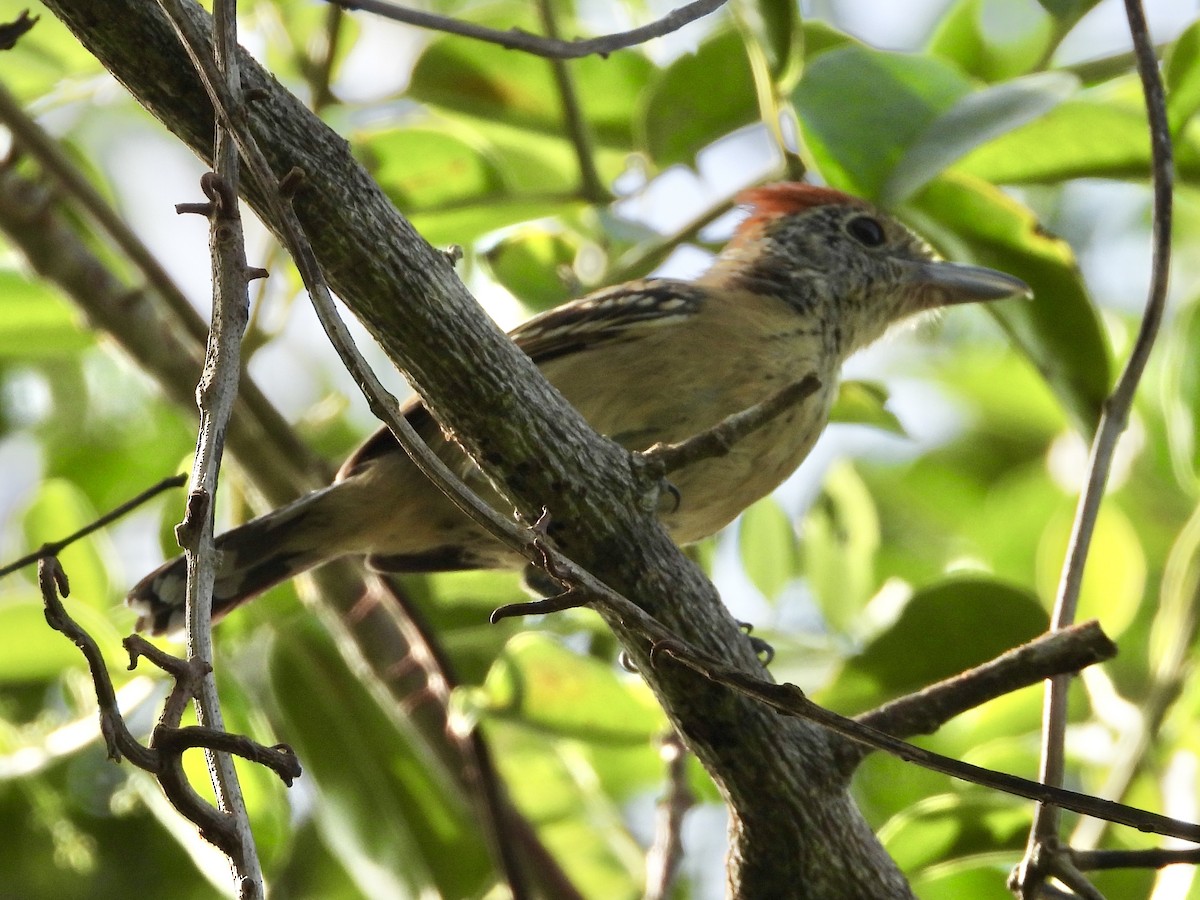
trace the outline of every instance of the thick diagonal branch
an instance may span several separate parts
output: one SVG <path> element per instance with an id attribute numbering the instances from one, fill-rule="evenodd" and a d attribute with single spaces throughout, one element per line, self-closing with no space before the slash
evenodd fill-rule
<path id="1" fill-rule="evenodd" d="M 348 146 L 246 56 L 241 59 L 245 88 L 263 98 L 251 106 L 251 123 L 277 176 L 298 166 L 308 173 L 311 186 L 296 196 L 295 207 L 334 289 L 417 386 L 431 409 L 509 494 L 528 521 L 547 505 L 560 528 L 555 537 L 562 549 L 626 596 L 633 597 L 688 643 L 746 672 L 762 673 L 750 647 L 702 574 L 680 554 L 644 503 L 626 452 L 595 435 L 475 304 L 443 257 L 421 239 L 349 153 Z M 832 742 L 818 726 L 786 721 L 677 667 L 652 672 L 645 643 L 610 619 L 682 734 L 723 790 L 732 808 L 732 877 L 747 896 L 795 896 L 800 884 L 807 896 L 907 896 L 908 888 L 835 777 Z M 153 6 L 133 0 L 114 0 L 100 17 L 87 0 L 48 0 L 47 4 L 135 95 L 198 153 L 206 152 L 213 110 L 192 72 L 181 63 L 173 36 Z M 271 228 L 279 228 L 269 215 L 271 185 L 251 185 L 247 196 Z M 190 3 L 188 13 L 207 29 L 207 16 Z"/>

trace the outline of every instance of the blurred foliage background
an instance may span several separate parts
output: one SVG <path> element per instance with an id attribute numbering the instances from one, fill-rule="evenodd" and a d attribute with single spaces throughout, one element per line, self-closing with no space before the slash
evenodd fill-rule
<path id="1" fill-rule="evenodd" d="M 430 242 L 464 247 L 459 272 L 503 325 L 602 285 L 646 274 L 695 275 L 729 232 L 736 189 L 801 173 L 889 207 L 952 258 L 1001 268 L 1030 282 L 1037 300 L 957 311 L 888 339 L 850 364 L 835 424 L 794 479 L 697 552 L 732 607 L 778 650 L 772 671 L 838 711 L 857 712 L 985 660 L 1045 629 L 1096 415 L 1132 338 L 1148 275 L 1149 143 L 1120 4 L 1109 0 L 961 0 L 921 3 L 744 0 L 650 45 L 562 65 L 579 107 L 579 127 L 565 126 L 563 82 L 544 59 L 298 0 L 242 3 L 241 41 L 338 130 Z M 1165 66 L 1179 171 L 1171 312 L 1123 441 L 1083 587 L 1083 616 L 1100 618 L 1121 655 L 1079 679 L 1073 697 L 1069 786 L 1194 820 L 1200 798 L 1198 695 L 1187 660 L 1195 637 L 1200 524 L 1197 239 L 1200 235 L 1200 29 L 1194 11 L 1166 1 L 1146 4 Z M 218 627 L 218 669 L 229 728 L 296 747 L 306 772 L 290 792 L 250 766 L 242 769 L 266 875 L 276 897 L 495 896 L 495 872 L 474 811 L 435 763 L 421 735 L 287 585 L 245 608 Z M 666 766 L 658 751 L 667 723 L 639 678 L 617 667 L 615 642 L 586 610 L 489 626 L 490 609 L 523 598 L 514 575 L 472 573 L 405 582 L 463 683 L 451 698 L 451 720 L 479 724 L 512 797 L 583 897 L 638 897 Z M 143 773 L 106 761 L 82 658 L 44 624 L 32 571 L 0 581 L 0 897 L 213 896 L 228 874 Z M 0 554 L 5 560 L 72 531 L 162 476 L 188 468 L 194 413 L 175 405 L 64 296 L 32 274 L 16 241 L 0 243 Z M 173 203 L 195 199 L 200 167 L 43 11 L 37 26 L 0 58 L 0 80 L 158 256 L 199 310 L 208 302 L 205 223 L 174 216 Z M 855 781 L 857 801 L 923 897 L 1007 897 L 1003 879 L 1024 848 L 1031 805 L 876 755 Z M 251 231 L 250 261 L 273 271 L 254 291 L 248 371 L 314 450 L 335 464 L 373 425 L 319 332 L 283 255 L 261 228 Z M 146 734 L 166 687 L 155 674 L 125 671 L 119 639 L 133 627 L 122 593 L 173 546 L 183 495 L 159 501 L 61 555 L 73 587 L 69 609 L 104 646 L 133 724 Z M 923 742 L 937 751 L 1032 778 L 1036 775 L 1042 693 L 1030 688 L 960 717 Z M 670 7 L 642 0 L 429 0 L 428 9 L 496 27 L 591 35 L 633 26 Z M 695 764 L 678 898 L 721 896 L 724 814 L 708 776 Z M 1098 874 L 1110 897 L 1200 897 L 1190 868 Z M 139 284 L 138 268 L 63 197 L 56 198 L 80 238 L 118 277 Z M 226 526 L 250 514 L 258 499 L 246 476 L 228 466 L 219 518 Z M 1077 846 L 1154 847 L 1155 838 L 1087 821 L 1072 836 Z M 40 167 L 18 153 L 9 165 L 35 181 Z"/>

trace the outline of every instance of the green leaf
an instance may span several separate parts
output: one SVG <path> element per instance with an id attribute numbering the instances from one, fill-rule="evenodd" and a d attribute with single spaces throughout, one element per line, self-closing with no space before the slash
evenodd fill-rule
<path id="1" fill-rule="evenodd" d="M 976 789 L 965 793 L 948 793 L 925 798 L 891 818 L 879 832 L 879 837 L 890 854 L 906 872 L 918 871 L 927 866 L 943 863 L 947 860 L 994 850 L 1006 846 L 1028 827 L 1030 814 L 1026 806 L 1010 796 Z"/>
<path id="2" fill-rule="evenodd" d="M 856 710 L 911 692 L 980 664 L 1039 635 L 1047 627 L 1048 616 L 1035 596 L 1026 590 L 982 575 L 956 576 L 917 591 L 908 602 L 897 621 L 846 664 L 825 702 L 838 709 Z"/>
<path id="3" fill-rule="evenodd" d="M 584 204 L 565 204 L 558 200 L 526 200 L 514 198 L 434 212 L 418 213 L 410 217 L 413 225 L 425 239 L 436 246 L 455 243 L 465 244 L 510 225 L 579 210 Z"/>
<path id="4" fill-rule="evenodd" d="M 1038 0 L 1041 6 L 1054 17 L 1072 25 L 1101 1 L 1100 0 Z"/>
<path id="5" fill-rule="evenodd" d="M 1048 112 L 1073 93 L 1078 88 L 1078 79 L 1067 73 L 1047 72 L 1013 80 L 967 95 L 927 127 L 909 147 L 892 171 L 882 191 L 884 201 L 890 206 L 905 200 L 971 150 Z"/>
<path id="6" fill-rule="evenodd" d="M 394 129 L 356 137 L 355 145 L 359 155 L 396 205 L 406 213 L 466 202 L 481 203 L 506 192 L 504 180 L 497 164 L 486 147 L 471 144 L 457 136 L 436 129 L 411 127 Z"/>
<path id="7" fill-rule="evenodd" d="M 1030 211 L 989 184 L 951 172 L 936 180 L 914 199 L 912 210 L 917 213 L 919 230 L 954 258 L 996 268 L 1024 279 L 1034 291 L 1033 302 L 1017 299 L 988 304 L 987 309 L 1003 326 L 1017 347 L 1029 358 L 1085 433 L 1093 431 L 1110 385 L 1109 352 L 1100 319 L 1087 294 L 1070 246 L 1044 231 Z"/>
<path id="8" fill-rule="evenodd" d="M 554 189 L 569 190 L 571 183 L 569 154 L 553 161 L 547 154 L 555 152 L 540 141 L 528 145 L 543 147 L 530 159 L 518 149 L 495 145 L 485 132 L 505 136 L 501 129 L 483 128 L 450 119 L 442 129 L 427 127 L 394 129 L 365 136 L 358 142 L 359 154 L 390 197 L 428 241 L 435 244 L 465 243 L 511 224 L 563 212 L 562 198 L 530 199 L 522 195 L 532 186 L 515 173 L 533 168 L 543 177 L 537 186 L 542 192 Z"/>
<path id="9" fill-rule="evenodd" d="M 1116 639 L 1134 622 L 1145 596 L 1147 579 L 1147 562 L 1136 528 L 1119 507 L 1109 503 L 1102 507 L 1097 519 L 1080 590 L 1077 620 L 1098 619 L 1107 634 Z M 1075 508 L 1071 505 L 1065 507 L 1046 525 L 1037 557 L 1037 588 L 1042 597 L 1053 598 L 1056 594 L 1060 572 L 1067 550 Z"/>
<path id="10" fill-rule="evenodd" d="M 579 236 L 546 223 L 531 223 L 510 231 L 482 255 L 496 280 L 525 304 L 537 310 L 544 310 L 578 296 L 573 267 L 581 246 Z"/>
<path id="11" fill-rule="evenodd" d="M 810 64 L 792 96 L 805 140 L 826 180 L 834 186 L 869 199 L 879 198 L 894 168 L 926 129 L 972 90 L 969 80 L 955 67 L 935 58 L 882 52 L 852 45 L 824 52 Z"/>
<path id="12" fill-rule="evenodd" d="M 872 496 L 853 467 L 843 463 L 832 468 L 826 476 L 821 493 L 806 517 L 803 526 L 804 572 L 827 622 L 837 631 L 847 634 L 875 589 L 875 559 L 880 543 L 880 524 Z"/>
<path id="13" fill-rule="evenodd" d="M 757 120 L 758 112 L 754 82 L 742 39 L 736 31 L 726 30 L 703 42 L 695 53 L 680 57 L 651 81 L 645 91 L 638 120 L 638 143 L 661 170 L 675 164 L 692 164 L 698 151 L 724 135 Z"/>
<path id="14" fill-rule="evenodd" d="M 922 900 L 957 900 L 968 896 L 974 900 L 1009 900 L 1013 894 L 1004 886 L 1016 855 L 1015 848 L 1007 851 L 962 858 L 941 863 L 911 876 L 911 887 Z"/>
<path id="15" fill-rule="evenodd" d="M 852 36 L 838 29 L 826 22 L 817 20 L 804 21 L 803 28 L 804 53 L 806 62 L 810 63 L 818 56 L 830 50 L 847 45 L 860 45 Z"/>
<path id="16" fill-rule="evenodd" d="M 59 478 L 45 480 L 23 518 L 28 547 L 35 548 L 44 543 L 63 539 L 97 519 L 97 513 L 85 495 L 73 482 Z M 104 532 L 96 532 L 69 545 L 57 555 L 70 583 L 70 600 L 99 609 L 107 609 L 111 603 L 109 577 L 103 560 L 113 554 Z"/>
<path id="17" fill-rule="evenodd" d="M 1183 485 L 1194 487 L 1200 474 L 1200 372 L 1192 362 L 1195 347 L 1200 346 L 1200 303 L 1195 298 L 1183 306 L 1173 324 L 1163 336 L 1166 360 L 1163 367 L 1164 389 L 1161 393 L 1168 448 L 1177 479 Z"/>
<path id="18" fill-rule="evenodd" d="M 1027 9 L 1020 9 L 1014 0 L 959 0 L 941 19 L 930 41 L 928 51 L 958 65 L 970 75 L 988 82 L 998 82 L 1029 72 L 1041 63 L 1055 36 L 1054 21 L 1035 7 L 1032 0 L 1022 0 Z"/>
<path id="19" fill-rule="evenodd" d="M 830 421 L 845 424 L 869 425 L 897 435 L 906 437 L 907 433 L 899 420 L 886 406 L 888 398 L 887 390 L 882 384 L 857 380 L 842 381 L 838 386 L 838 393 L 830 413 Z"/>
<path id="20" fill-rule="evenodd" d="M 546 136 L 562 137 L 564 122 L 557 84 L 549 60 L 460 37 L 448 36 L 433 41 L 422 54 L 413 71 L 408 91 L 409 98 L 484 121 L 504 123 Z M 595 56 L 569 61 L 583 112 L 594 140 L 605 145 L 629 149 L 632 139 L 629 112 L 653 65 L 636 50 L 628 50 L 603 59 Z M 502 12 L 477 20 L 481 24 L 534 28 L 527 7 L 508 4 Z"/>
<path id="21" fill-rule="evenodd" d="M 786 585 L 802 575 L 800 550 L 792 522 L 777 502 L 768 497 L 754 504 L 742 514 L 738 528 L 739 547 L 744 570 L 759 590 L 770 600 L 776 600 Z"/>
<path id="22" fill-rule="evenodd" d="M 310 810 L 324 839 L 366 896 L 480 896 L 490 883 L 491 862 L 475 821 L 475 812 L 444 768 L 457 763 L 439 760 L 415 732 L 389 717 L 339 657 L 328 636 L 316 629 L 292 625 L 285 640 L 274 641 L 268 649 L 271 684 L 279 719 L 277 733 L 284 734 L 299 756 L 316 799 Z"/>
<path id="23" fill-rule="evenodd" d="M 613 745 L 645 746 L 667 726 L 661 710 L 644 683 L 620 679 L 611 665 L 571 652 L 555 639 L 527 631 L 513 637 L 479 689 L 461 692 L 461 702 L 492 719 L 514 720 L 544 733 Z"/>
<path id="24" fill-rule="evenodd" d="M 1176 41 L 1167 59 L 1164 75 L 1165 79 L 1168 113 L 1172 135 L 1177 136 L 1200 107 L 1200 20 L 1190 25 Z"/>
<path id="25" fill-rule="evenodd" d="M 1131 82 L 1124 90 L 1090 91 L 1086 97 L 1065 101 L 1048 114 L 975 149 L 958 164 L 957 170 L 991 182 L 1008 184 L 1055 183 L 1074 178 L 1121 178 L 1146 179 L 1149 173 L 1150 149 L 1145 112 Z M 1176 147 L 1181 172 L 1193 175 L 1197 170 L 1197 153 L 1191 144 Z"/>
<path id="26" fill-rule="evenodd" d="M 0 601 L 0 684 L 17 684 L 52 680 L 65 670 L 85 667 L 85 659 L 69 639 L 51 629 L 47 623 L 40 594 L 31 588 L 17 592 L 7 592 Z M 120 634 L 99 610 L 69 600 L 64 601 L 68 613 L 96 639 L 112 671 L 119 672 L 128 665 L 128 656 L 123 651 Z"/>
<path id="27" fill-rule="evenodd" d="M 0 322 L 4 323 L 0 331 L 0 359 L 34 359 L 62 357 L 94 344 L 94 337 L 83 325 L 76 311 L 43 282 L 30 282 L 14 271 L 0 271 Z"/>
<path id="28" fill-rule="evenodd" d="M 745 40 L 752 42 L 763 53 L 772 82 L 778 90 L 785 92 L 791 89 L 801 74 L 804 52 L 804 31 L 799 4 L 774 0 L 740 0 L 731 7 L 737 19 Z"/>
<path id="29" fill-rule="evenodd" d="M 582 896 L 601 898 L 639 897 L 643 884 L 643 851 L 630 836 L 622 823 L 620 808 L 601 789 L 601 783 L 589 764 L 588 754 L 571 741 L 546 741 L 545 736 L 508 720 L 487 720 L 484 729 L 508 793 L 517 808 L 536 829 L 539 838 L 563 867 L 571 883 Z"/>

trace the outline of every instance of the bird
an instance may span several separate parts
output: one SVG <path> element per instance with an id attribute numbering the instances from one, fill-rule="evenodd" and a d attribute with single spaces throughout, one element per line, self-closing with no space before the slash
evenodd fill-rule
<path id="1" fill-rule="evenodd" d="M 632 451 L 687 440 L 764 401 L 788 385 L 815 374 L 819 387 L 802 400 L 738 440 L 726 455 L 692 462 L 670 475 L 672 502 L 660 504 L 659 517 L 677 544 L 688 545 L 716 533 L 752 504 L 775 489 L 799 466 L 827 424 L 843 361 L 903 320 L 948 306 L 1032 295 L 1024 281 L 993 269 L 944 261 L 914 232 L 867 201 L 822 185 L 782 182 L 749 188 L 733 198 L 747 213 L 708 269 L 693 280 L 649 278 L 609 287 L 540 314 L 510 332 L 510 337 L 594 429 Z M 331 484 L 220 535 L 212 614 L 218 618 L 273 586 L 334 558 L 360 555 L 376 572 L 407 573 L 522 567 L 526 561 L 465 516 L 417 469 L 386 427 L 367 439 L 344 463 Z M 183 627 L 186 567 L 182 556 L 167 561 L 138 582 L 128 593 L 126 603 L 139 614 L 137 628 L 157 635 Z M 512 508 L 415 396 L 402 411 L 422 437 L 480 496 L 500 510 Z"/>

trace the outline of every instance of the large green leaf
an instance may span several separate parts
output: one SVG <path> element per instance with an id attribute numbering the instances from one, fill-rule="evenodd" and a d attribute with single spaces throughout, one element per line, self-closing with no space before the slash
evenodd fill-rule
<path id="1" fill-rule="evenodd" d="M 1168 111 L 1172 134 L 1177 135 L 1200 107 L 1200 21 L 1192 24 L 1176 41 L 1167 60 L 1165 76 Z"/>
<path id="2" fill-rule="evenodd" d="M 741 517 L 738 528 L 739 547 L 744 570 L 759 590 L 770 600 L 777 600 L 784 587 L 802 574 L 800 548 L 792 522 L 777 502 L 770 498 L 765 498 L 750 507 Z"/>
<path id="3" fill-rule="evenodd" d="M 970 81 L 954 66 L 936 58 L 882 52 L 850 44 L 824 53 L 811 62 L 792 95 L 804 138 L 825 179 L 831 184 L 866 198 L 879 198 L 895 167 L 928 127 L 971 91 Z"/>
<path id="4" fill-rule="evenodd" d="M 638 117 L 638 143 L 660 169 L 675 164 L 692 164 L 697 152 L 720 137 L 756 120 L 758 115 L 754 82 L 742 39 L 737 32 L 728 29 L 703 42 L 695 53 L 682 56 L 658 75 L 646 88 Z"/>
<path id="5" fill-rule="evenodd" d="M 929 52 L 955 63 L 972 76 L 988 82 L 997 82 L 1029 72 L 1042 61 L 1055 33 L 1052 19 L 1035 8 L 1023 9 L 1013 0 L 959 0 L 939 20 L 928 46 Z"/>
<path id="6" fill-rule="evenodd" d="M 82 324 L 77 313 L 44 283 L 32 283 L 14 271 L 0 271 L 0 359 L 31 359 L 63 356 L 74 353 L 94 343 L 94 337 Z"/>
<path id="7" fill-rule="evenodd" d="M 277 729 L 297 751 L 316 799 L 311 812 L 324 839 L 367 896 L 480 896 L 489 885 L 491 865 L 470 805 L 446 773 L 450 762 L 438 763 L 417 735 L 386 715 L 358 678 L 348 670 L 327 636 L 313 628 L 291 628 L 286 640 L 275 641 L 268 650 L 272 691 L 280 719 Z"/>
<path id="8" fill-rule="evenodd" d="M 406 127 L 358 136 L 355 141 L 356 151 L 399 208 L 408 213 L 466 202 L 483 202 L 506 192 L 506 186 L 499 166 L 486 146 L 471 143 L 445 131 L 427 127 Z"/>
<path id="9" fill-rule="evenodd" d="M 1148 173 L 1149 141 L 1143 112 L 1135 107 L 1103 100 L 1083 98 L 1064 103 L 1051 114 L 979 148 L 962 160 L 961 171 L 995 182 L 1008 183 L 1055 182 L 1078 177 L 1144 177 Z"/>
<path id="10" fill-rule="evenodd" d="M 579 235 L 547 222 L 534 222 L 512 229 L 483 254 L 494 278 L 524 303 L 536 310 L 548 309 L 580 295 L 579 288 L 575 282 L 573 268 L 582 243 Z"/>
<path id="11" fill-rule="evenodd" d="M 514 636 L 480 688 L 463 693 L 462 700 L 478 714 L 518 721 L 543 733 L 615 745 L 645 746 L 667 726 L 663 714 L 644 683 L 620 679 L 611 665 L 568 651 L 561 643 L 544 635 L 528 632 Z"/>
<path id="12" fill-rule="evenodd" d="M 514 223 L 542 217 L 563 210 L 561 199 L 541 193 L 556 190 L 568 191 L 572 184 L 572 161 L 566 149 L 551 158 L 555 148 L 497 128 L 445 117 L 434 125 L 394 129 L 362 136 L 357 143 L 358 152 L 387 193 L 428 241 L 435 244 L 464 243 Z M 531 168 L 541 172 L 537 195 L 529 192 L 528 173 Z M 509 137 L 515 141 L 506 146 L 493 143 L 492 136 Z"/>
<path id="13" fill-rule="evenodd" d="M 789 90 L 799 76 L 804 54 L 805 35 L 798 3 L 775 0 L 740 0 L 731 6 L 748 46 L 752 44 L 763 54 L 772 83 L 780 90 Z"/>
<path id="14" fill-rule="evenodd" d="M 1066 101 L 1041 118 L 1005 134 L 971 151 L 955 169 L 996 183 L 1015 184 L 1057 183 L 1072 178 L 1114 178 L 1146 180 L 1150 170 L 1150 147 L 1146 117 L 1138 83 L 1130 77 Z M 1180 175 L 1191 179 L 1200 176 L 1200 148 L 1194 123 L 1181 131 L 1176 144 L 1176 164 Z M 1181 116 L 1186 106 L 1175 107 Z"/>
<path id="15" fill-rule="evenodd" d="M 569 140 L 529 133 L 524 128 L 499 121 L 493 122 L 450 111 L 431 117 L 423 124 L 366 135 L 360 152 L 390 195 L 425 238 L 433 244 L 467 243 L 485 234 L 521 222 L 585 209 L 582 203 L 573 204 L 567 199 L 578 186 L 578 162 Z M 627 152 L 601 146 L 593 156 L 602 178 L 611 179 L 624 167 Z"/>
<path id="16" fill-rule="evenodd" d="M 880 525 L 872 496 L 852 466 L 845 464 L 833 467 L 825 478 L 820 495 L 806 516 L 803 527 L 804 573 L 830 627 L 841 633 L 850 632 L 856 619 L 875 589 L 875 557 L 880 541 Z"/>
<path id="17" fill-rule="evenodd" d="M 933 121 L 911 144 L 891 172 L 883 189 L 883 198 L 890 206 L 902 202 L 971 150 L 1048 112 L 1074 92 L 1079 80 L 1070 74 L 1049 72 L 1011 80 L 965 96 L 945 113 Z"/>
<path id="18" fill-rule="evenodd" d="M 1094 428 L 1110 385 L 1110 355 L 1098 315 L 1087 294 L 1070 246 L 1044 231 L 1030 211 L 989 184 L 951 172 L 931 183 L 911 204 L 922 232 L 956 258 L 1000 269 L 1025 280 L 1035 292 L 1033 302 L 1017 299 L 993 303 L 987 307 L 1042 375 L 1068 411 L 1088 434 Z"/>
<path id="19" fill-rule="evenodd" d="M 414 69 L 407 94 L 413 99 L 482 120 L 505 122 L 545 136 L 561 137 L 565 126 L 559 92 L 550 61 L 532 55 L 508 50 L 500 46 L 448 35 L 436 40 L 423 52 Z M 637 51 L 624 51 L 605 58 L 594 56 L 568 62 L 579 96 L 580 104 L 594 139 L 603 144 L 625 148 L 631 147 L 632 137 L 629 112 L 652 67 L 650 62 Z M 505 8 L 514 14 L 488 17 L 482 24 L 532 28 L 526 8 L 514 4 Z"/>
<path id="20" fill-rule="evenodd" d="M 982 575 L 957 576 L 920 590 L 908 601 L 897 621 L 848 662 L 824 701 L 835 708 L 855 711 L 917 689 L 987 661 L 1043 632 L 1049 617 L 1034 595 L 1023 589 Z"/>
<path id="21" fill-rule="evenodd" d="M 1028 805 L 1003 793 L 975 790 L 942 794 L 922 800 L 893 817 L 878 834 L 889 853 L 906 872 L 918 871 L 930 865 L 1003 847 L 1014 847 L 1027 831 L 1030 815 Z"/>

